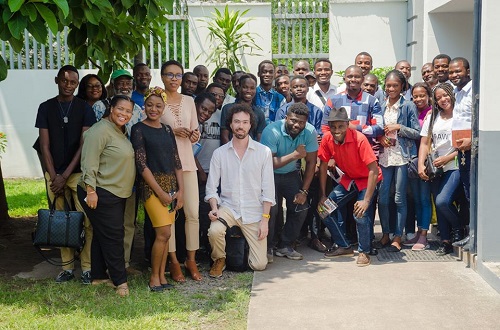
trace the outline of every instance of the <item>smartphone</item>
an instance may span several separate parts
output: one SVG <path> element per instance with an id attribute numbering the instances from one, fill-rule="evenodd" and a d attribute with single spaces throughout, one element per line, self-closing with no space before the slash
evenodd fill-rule
<path id="1" fill-rule="evenodd" d="M 177 199 L 172 199 L 172 201 L 168 206 L 169 213 L 171 213 L 175 211 L 175 208 L 177 204 Z M 171 191 L 170 194 L 170 195 L 172 198 L 175 193 L 175 191 Z"/>

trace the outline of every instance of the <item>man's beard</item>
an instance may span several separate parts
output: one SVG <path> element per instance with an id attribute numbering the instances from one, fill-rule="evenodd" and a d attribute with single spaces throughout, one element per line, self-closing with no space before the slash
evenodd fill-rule
<path id="1" fill-rule="evenodd" d="M 238 139 L 245 139 L 249 134 L 248 132 L 240 131 L 236 131 L 238 132 L 233 132 L 233 136 Z"/>

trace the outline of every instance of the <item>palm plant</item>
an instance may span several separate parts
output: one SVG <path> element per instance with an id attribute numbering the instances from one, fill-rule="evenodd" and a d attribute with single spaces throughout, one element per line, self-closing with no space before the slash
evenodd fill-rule
<path id="1" fill-rule="evenodd" d="M 239 10 L 230 12 L 227 5 L 226 5 L 223 13 L 216 8 L 214 10 L 213 17 L 203 20 L 207 23 L 209 31 L 209 41 L 212 46 L 209 52 L 207 60 L 215 64 L 216 68 L 213 72 L 220 68 L 225 67 L 229 69 L 233 72 L 239 70 L 248 71 L 248 69 L 241 61 L 242 55 L 258 55 L 255 50 L 263 50 L 254 42 L 254 38 L 258 36 L 257 34 L 248 32 L 242 32 L 241 30 L 251 19 L 242 18 L 248 13 L 249 9 L 242 11 Z M 202 55 L 200 54 L 196 59 Z"/>

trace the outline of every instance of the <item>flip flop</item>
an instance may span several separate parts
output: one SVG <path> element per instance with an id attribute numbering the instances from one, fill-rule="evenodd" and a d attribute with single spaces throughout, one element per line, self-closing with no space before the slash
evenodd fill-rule
<path id="1" fill-rule="evenodd" d="M 390 245 L 387 250 L 387 252 L 400 252 L 402 248 L 400 246 L 398 249 L 398 247 L 394 245 Z"/>

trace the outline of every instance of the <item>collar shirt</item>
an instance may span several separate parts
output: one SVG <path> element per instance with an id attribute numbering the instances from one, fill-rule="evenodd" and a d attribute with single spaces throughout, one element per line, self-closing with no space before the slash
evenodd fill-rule
<path id="1" fill-rule="evenodd" d="M 321 130 L 321 125 L 323 116 L 323 112 L 321 108 L 319 108 L 307 100 L 305 104 L 309 108 L 308 123 L 313 125 L 318 135 L 322 136 L 323 132 Z M 285 118 L 287 114 L 288 110 L 291 105 L 295 103 L 293 100 L 292 101 L 284 105 L 280 108 L 276 114 L 275 122 Z"/>
<path id="2" fill-rule="evenodd" d="M 334 158 L 336 166 L 344 173 L 339 183 L 348 191 L 352 181 L 354 181 L 359 191 L 366 189 L 368 185 L 368 177 L 369 171 L 367 166 L 377 160 L 368 139 L 361 133 L 352 129 L 347 129 L 346 135 L 343 144 L 337 144 L 331 134 L 326 134 L 323 138 L 318 153 L 318 158 L 323 162 L 327 162 Z M 378 170 L 377 182 L 382 181 L 382 173 L 377 164 Z"/>
<path id="3" fill-rule="evenodd" d="M 321 90 L 317 82 L 309 91 L 307 94 L 307 100 L 316 106 L 321 109 L 324 109 L 324 107 L 328 99 L 332 97 L 336 94 L 337 94 L 337 87 L 334 85 L 330 83 L 329 89 L 326 93 Z"/>
<path id="4" fill-rule="evenodd" d="M 269 148 L 255 141 L 250 138 L 247 149 L 242 159 L 239 158 L 233 146 L 232 140 L 214 151 L 210 164 L 209 176 L 207 180 L 205 201 L 208 202 L 212 198 L 216 198 L 218 205 L 226 207 L 230 209 L 236 219 L 242 218 L 244 224 L 257 222 L 261 220 L 263 209 L 263 202 L 269 202 L 275 205 L 275 192 L 272 155 Z M 221 188 L 219 197 L 218 191 L 219 183 Z"/>
<path id="5" fill-rule="evenodd" d="M 134 103 L 133 113 L 131 118 L 129 122 L 125 126 L 129 138 L 131 134 L 131 130 L 132 126 L 139 122 L 142 122 L 146 117 L 145 112 L 141 108 L 141 107 Z M 105 103 L 102 100 L 98 101 L 94 104 L 92 108 L 95 114 L 96 120 L 100 121 L 105 113 L 111 99 L 107 99 Z"/>
<path id="6" fill-rule="evenodd" d="M 361 90 L 354 100 L 345 92 L 342 94 L 335 95 L 327 101 L 323 111 L 323 118 L 327 117 L 333 107 L 337 108 L 344 107 L 346 110 L 351 120 L 360 121 L 357 125 L 357 130 L 361 132 L 370 138 L 381 136 L 384 132 L 383 127 L 383 118 L 380 104 L 377 98 Z M 323 132 L 329 131 L 327 120 L 323 119 L 322 128 Z"/>
<path id="7" fill-rule="evenodd" d="M 286 132 L 285 123 L 285 119 L 269 124 L 264 130 L 260 142 L 270 148 L 272 154 L 280 158 L 294 152 L 299 145 L 305 145 L 306 153 L 315 152 L 318 150 L 317 134 L 314 127 L 310 124 L 306 122 L 306 126 L 294 139 Z M 293 172 L 297 170 L 296 166 L 296 162 L 292 161 L 285 165 L 274 170 L 275 173 L 280 174 L 285 174 Z"/>
<path id="8" fill-rule="evenodd" d="M 143 110 L 144 110 L 144 105 L 145 101 L 144 94 L 142 94 L 136 90 L 135 89 L 132 93 L 131 99 Z"/>
<path id="9" fill-rule="evenodd" d="M 471 79 L 460 91 L 456 86 L 454 91 L 456 99 L 454 108 L 453 113 L 454 121 L 459 121 L 467 123 L 468 128 L 472 128 L 472 81 Z"/>
<path id="10" fill-rule="evenodd" d="M 264 90 L 260 84 L 256 90 L 256 94 L 252 104 L 257 108 L 263 111 L 265 115 L 266 121 L 266 125 L 270 123 L 275 121 L 275 115 L 281 106 L 286 103 L 284 96 L 279 93 L 275 90 L 273 88 L 268 91 Z"/>

